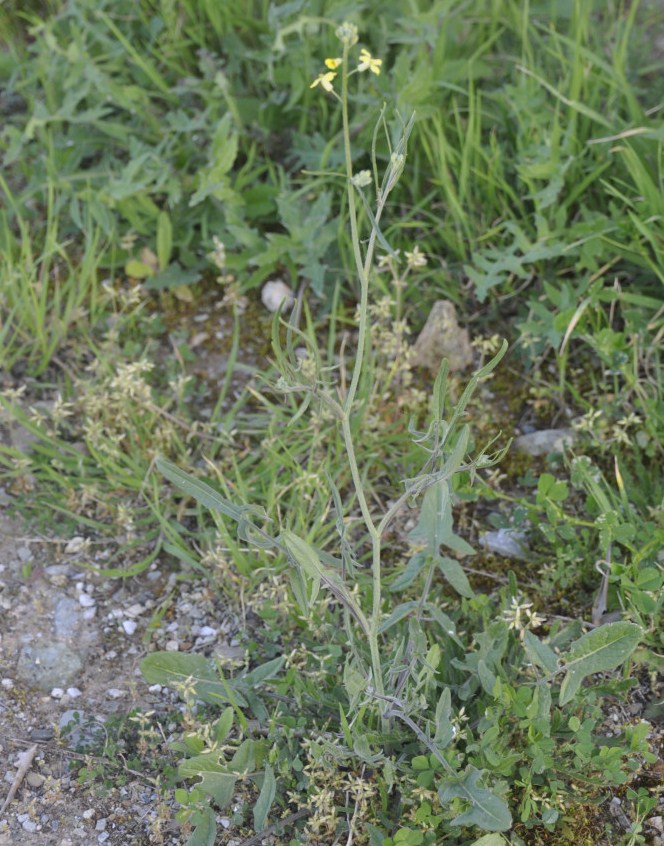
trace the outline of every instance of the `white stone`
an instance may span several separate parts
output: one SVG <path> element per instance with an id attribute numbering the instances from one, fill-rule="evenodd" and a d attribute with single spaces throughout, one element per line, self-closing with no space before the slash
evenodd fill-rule
<path id="1" fill-rule="evenodd" d="M 158 693 L 162 692 L 162 686 L 159 684 L 154 684 L 150 686 L 149 686 L 148 690 L 152 693 Z"/>
<path id="2" fill-rule="evenodd" d="M 69 697 L 73 699 L 76 698 L 80 697 L 82 694 L 81 690 L 75 687 L 69 687 L 66 692 Z"/>
<path id="3" fill-rule="evenodd" d="M 70 554 L 76 554 L 80 552 L 85 546 L 85 538 L 80 536 L 76 536 L 70 540 L 65 547 L 65 553 Z"/>
<path id="4" fill-rule="evenodd" d="M 107 695 L 109 698 L 116 699 L 122 698 L 127 695 L 127 691 L 115 688 L 107 689 Z"/>
<path id="5" fill-rule="evenodd" d="M 203 637 L 211 637 L 216 636 L 217 630 L 209 626 L 202 626 L 199 633 Z"/>
<path id="6" fill-rule="evenodd" d="M 0 682 L 1 686 L 5 689 L 8 690 L 13 688 L 14 684 L 13 680 L 10 678 L 3 678 Z"/>
<path id="7" fill-rule="evenodd" d="M 269 280 L 263 287 L 261 293 L 261 299 L 265 307 L 271 312 L 276 312 L 283 302 L 282 311 L 286 311 L 291 309 L 295 300 L 293 293 L 290 287 L 281 280 Z"/>
<path id="8" fill-rule="evenodd" d="M 179 645 L 178 641 L 173 640 L 169 640 L 165 646 L 166 651 L 176 652 L 179 651 Z"/>
<path id="9" fill-rule="evenodd" d="M 56 687 L 51 690 L 51 697 L 55 699 L 61 699 L 64 695 L 64 690 L 60 688 Z"/>
<path id="10" fill-rule="evenodd" d="M 132 620 L 126 620 L 122 622 L 122 626 L 124 630 L 127 635 L 133 635 L 137 628 L 137 623 Z"/>
<path id="11" fill-rule="evenodd" d="M 79 603 L 82 607 L 87 608 L 91 608 L 96 604 L 96 600 L 87 593 L 81 593 L 78 598 Z"/>

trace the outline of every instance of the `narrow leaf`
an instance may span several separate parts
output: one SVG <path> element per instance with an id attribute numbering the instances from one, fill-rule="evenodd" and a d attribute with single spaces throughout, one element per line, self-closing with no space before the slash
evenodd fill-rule
<path id="1" fill-rule="evenodd" d="M 419 601 L 413 600 L 401 604 L 397 606 L 387 619 L 383 621 L 379 628 L 379 633 L 382 634 L 407 616 L 415 608 L 419 605 Z"/>
<path id="2" fill-rule="evenodd" d="M 440 697 L 436 710 L 436 727 L 434 739 L 434 743 L 439 750 L 445 749 L 453 739 L 455 734 L 454 728 L 451 722 L 451 696 L 449 687 L 446 687 Z"/>
<path id="3" fill-rule="evenodd" d="M 454 559 L 444 556 L 438 556 L 436 562 L 442 574 L 449 583 L 459 594 L 468 598 L 472 598 L 474 594 L 467 577 L 459 562 Z"/>
<path id="4" fill-rule="evenodd" d="M 207 807 L 205 809 L 195 812 L 191 820 L 195 827 L 193 832 L 187 842 L 186 846 L 214 846 L 216 838 L 217 830 L 215 815 L 211 808 Z"/>
<path id="5" fill-rule="evenodd" d="M 276 793 L 276 782 L 273 770 L 268 763 L 265 768 L 262 787 L 253 811 L 254 821 L 254 827 L 257 832 L 263 831 L 266 826 L 266 821 Z"/>
<path id="6" fill-rule="evenodd" d="M 528 629 L 525 633 L 523 642 L 524 648 L 529 659 L 533 664 L 541 667 L 550 675 L 554 674 L 558 667 L 558 660 L 556 655 L 551 648 L 531 632 Z"/>

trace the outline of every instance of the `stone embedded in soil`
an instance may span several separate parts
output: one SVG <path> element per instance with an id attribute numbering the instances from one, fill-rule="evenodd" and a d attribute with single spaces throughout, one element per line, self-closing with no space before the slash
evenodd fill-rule
<path id="1" fill-rule="evenodd" d="M 526 533 L 517 530 L 504 528 L 495 531 L 485 532 L 480 535 L 480 543 L 483 548 L 489 552 L 505 557 L 524 560 L 528 557 L 527 537 Z"/>
<path id="2" fill-rule="evenodd" d="M 48 693 L 54 688 L 65 685 L 81 673 L 83 663 L 79 654 L 64 644 L 60 643 L 54 643 L 47 646 L 33 647 L 27 646 L 22 649 L 19 655 L 16 672 L 18 677 L 29 685 L 34 686 Z"/>
<path id="3" fill-rule="evenodd" d="M 516 438 L 513 443 L 513 447 L 516 451 L 528 454 L 535 457 L 563 451 L 564 447 L 572 444 L 575 437 L 574 430 L 567 428 L 541 430 L 522 435 Z"/>
<path id="4" fill-rule="evenodd" d="M 55 635 L 65 639 L 74 637 L 77 633 L 80 626 L 80 620 L 79 605 L 73 598 L 66 596 L 62 596 L 57 599 L 54 610 L 53 625 Z"/>
<path id="5" fill-rule="evenodd" d="M 432 373 L 437 373 L 443 359 L 448 359 L 450 371 L 461 371 L 473 364 L 473 352 L 468 331 L 458 325 L 455 305 L 447 300 L 438 300 L 434 304 L 424 326 L 413 347 L 413 356 L 412 363 L 416 366 L 428 369 Z"/>

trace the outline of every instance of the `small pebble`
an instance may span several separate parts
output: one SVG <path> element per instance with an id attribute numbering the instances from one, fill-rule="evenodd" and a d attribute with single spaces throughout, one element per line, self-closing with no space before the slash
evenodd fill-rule
<path id="1" fill-rule="evenodd" d="M 158 693 L 162 692 L 162 686 L 159 684 L 154 684 L 150 686 L 149 686 L 148 690 L 152 693 Z"/>
<path id="2" fill-rule="evenodd" d="M 280 280 L 269 280 L 263 287 L 261 293 L 261 299 L 264 306 L 271 312 L 276 312 L 279 307 L 283 303 L 282 311 L 286 311 L 293 307 L 294 301 L 294 296 L 290 287 Z"/>
<path id="3" fill-rule="evenodd" d="M 3 678 L 0 683 L 3 688 L 7 690 L 11 690 L 14 686 L 14 681 L 10 678 Z"/>
<path id="4" fill-rule="evenodd" d="M 28 832 L 33 833 L 37 831 L 38 827 L 37 823 L 29 819 L 27 819 L 21 823 L 23 829 Z"/>
<path id="5" fill-rule="evenodd" d="M 97 610 L 95 606 L 85 609 L 82 615 L 84 620 L 88 621 L 94 618 Z"/>
<path id="6" fill-rule="evenodd" d="M 122 627 L 127 635 L 133 635 L 137 628 L 137 623 L 132 620 L 124 620 L 122 623 Z"/>
<path id="7" fill-rule="evenodd" d="M 27 782 L 31 787 L 38 788 L 42 786 L 45 781 L 45 777 L 39 773 L 31 772 L 25 777 Z"/>
<path id="8" fill-rule="evenodd" d="M 106 691 L 108 697 L 114 699 L 118 699 L 123 697 L 127 695 L 127 691 L 115 688 L 111 688 Z"/>
<path id="9" fill-rule="evenodd" d="M 216 636 L 217 630 L 209 626 L 203 626 L 200 630 L 200 635 L 203 637 L 211 637 Z"/>
<path id="10" fill-rule="evenodd" d="M 88 820 L 92 818 L 95 814 L 95 813 L 94 809 L 90 808 L 85 810 L 82 815 L 83 819 Z"/>
<path id="11" fill-rule="evenodd" d="M 107 823 L 107 820 L 104 818 L 100 818 L 102 819 L 97 820 L 95 828 L 95 830 L 101 832 L 101 831 L 105 831 Z"/>
<path id="12" fill-rule="evenodd" d="M 65 553 L 70 554 L 75 554 L 79 552 L 84 548 L 85 544 L 85 538 L 78 536 L 76 536 L 70 540 L 65 547 Z"/>
<path id="13" fill-rule="evenodd" d="M 87 593 L 81 593 L 78 598 L 79 603 L 82 607 L 86 608 L 90 608 L 96 604 L 96 600 Z"/>
<path id="14" fill-rule="evenodd" d="M 110 835 L 108 832 L 102 832 L 98 837 L 97 839 L 99 843 L 103 843 L 105 842 L 109 839 Z"/>
<path id="15" fill-rule="evenodd" d="M 165 645 L 165 647 L 166 651 L 170 651 L 174 652 L 179 651 L 179 642 L 174 640 L 169 640 Z"/>
<path id="16" fill-rule="evenodd" d="M 144 606 L 138 603 L 135 603 L 125 610 L 126 615 L 129 617 L 135 617 L 140 615 L 144 610 Z"/>
<path id="17" fill-rule="evenodd" d="M 66 692 L 69 697 L 73 699 L 73 698 L 77 698 L 81 696 L 82 695 L 81 690 L 75 687 L 69 687 Z"/>
<path id="18" fill-rule="evenodd" d="M 51 694 L 50 694 L 53 699 L 61 699 L 64 695 L 64 690 L 56 687 L 51 690 Z"/>

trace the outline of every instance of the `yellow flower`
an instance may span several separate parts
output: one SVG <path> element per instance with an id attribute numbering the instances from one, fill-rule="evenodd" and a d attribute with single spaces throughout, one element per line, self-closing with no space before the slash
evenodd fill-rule
<path id="1" fill-rule="evenodd" d="M 324 90 L 329 92 L 333 91 L 333 87 L 332 82 L 337 74 L 333 72 L 329 72 L 324 74 L 321 74 L 311 83 L 310 88 L 314 88 L 320 84 Z"/>
<path id="2" fill-rule="evenodd" d="M 325 66 L 331 70 L 336 70 L 342 63 L 342 58 L 325 58 Z"/>
<path id="3" fill-rule="evenodd" d="M 368 69 L 374 74 L 379 75 L 380 73 L 380 68 L 382 64 L 382 60 L 380 59 L 373 58 L 370 52 L 364 48 L 360 51 L 360 63 L 358 66 L 358 71 L 362 72 Z"/>

